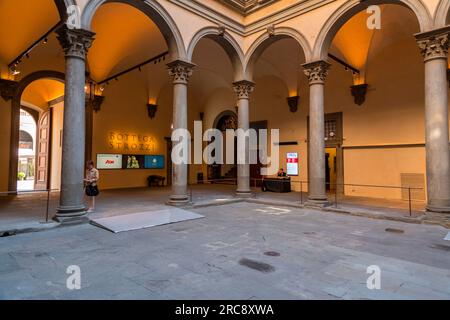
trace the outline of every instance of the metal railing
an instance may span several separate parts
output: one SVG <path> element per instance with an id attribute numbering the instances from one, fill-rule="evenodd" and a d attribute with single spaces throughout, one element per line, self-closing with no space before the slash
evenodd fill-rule
<path id="1" fill-rule="evenodd" d="M 334 200 L 334 207 L 338 208 L 340 202 L 339 199 L 339 195 L 347 198 L 347 199 L 359 197 L 362 198 L 372 199 L 375 201 L 381 199 L 381 198 L 365 196 L 354 196 L 345 194 L 345 187 L 358 187 L 372 189 L 398 190 L 407 192 L 407 200 L 391 198 L 393 199 L 383 199 L 388 200 L 407 201 L 408 205 L 408 212 L 411 217 L 413 212 L 412 203 L 413 203 L 412 192 L 416 191 L 424 191 L 424 188 L 414 187 L 393 186 L 389 185 L 381 185 L 359 184 L 333 183 L 326 183 L 326 186 L 329 187 L 328 196 L 331 192 L 331 195 Z M 302 180 L 291 180 L 291 186 L 296 184 L 299 186 L 300 200 L 300 204 L 304 204 L 307 197 L 307 189 L 309 182 Z M 251 178 L 252 186 L 258 189 L 258 182 L 262 184 L 263 179 L 257 179 Z M 331 190 L 331 187 L 334 187 L 334 190 Z M 331 197 L 327 200 L 329 201 Z M 341 191 L 338 189 L 341 188 Z"/>
<path id="2" fill-rule="evenodd" d="M 32 190 L 14 191 L 0 192 L 0 201 L 5 198 L 13 196 L 30 195 L 45 195 L 45 199 L 44 200 L 45 202 L 44 207 L 45 207 L 44 214 L 44 221 L 45 223 L 49 223 L 50 219 L 49 214 L 50 210 L 51 194 L 53 193 L 60 192 L 60 190 L 58 189 L 44 189 L 40 190 Z"/>
<path id="3" fill-rule="evenodd" d="M 353 205 L 358 204 L 357 199 L 369 200 L 374 202 L 372 205 L 362 204 L 362 206 L 387 207 L 384 205 L 380 205 L 375 202 L 379 201 L 394 201 L 397 206 L 395 209 L 406 210 L 409 212 L 409 216 L 413 216 L 413 202 L 415 201 L 412 196 L 413 192 L 424 191 L 424 188 L 386 185 L 355 184 L 337 183 L 328 183 L 326 184 L 330 189 L 334 188 L 334 190 L 329 190 L 327 193 L 329 203 L 336 208 L 339 208 L 339 205 Z M 406 192 L 406 199 L 395 197 L 389 198 L 373 197 L 365 195 L 352 195 L 346 194 L 345 189 L 347 187 L 355 187 L 369 189 L 400 190 Z M 299 201 L 301 205 L 305 204 L 308 197 L 307 193 L 309 182 L 304 180 L 290 180 L 291 186 L 295 186 L 297 188 L 292 188 L 295 193 L 299 193 L 299 198 L 291 197 L 286 200 L 295 202 Z M 193 186 L 198 186 L 204 184 L 226 184 L 237 185 L 237 178 L 229 178 L 227 179 L 208 179 L 190 184 L 189 191 L 190 202 L 194 201 Z M 250 183 L 251 187 L 255 189 L 260 188 L 264 179 L 259 179 L 251 178 Z M 254 192 L 253 197 L 257 198 L 262 196 L 263 193 Z M 407 209 L 401 205 L 402 201 L 407 202 Z M 424 200 L 417 200 L 417 202 L 424 202 Z M 204 189 L 198 192 L 204 193 Z M 277 197 L 282 199 L 282 196 Z"/>

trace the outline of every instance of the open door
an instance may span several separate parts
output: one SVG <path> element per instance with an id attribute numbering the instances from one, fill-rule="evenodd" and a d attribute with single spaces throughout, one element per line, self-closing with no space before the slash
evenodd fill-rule
<path id="1" fill-rule="evenodd" d="M 35 190 L 44 190 L 48 189 L 49 185 L 50 156 L 51 134 L 51 109 L 43 113 L 40 117 L 38 123 L 38 143 L 36 159 L 37 160 L 36 171 Z"/>

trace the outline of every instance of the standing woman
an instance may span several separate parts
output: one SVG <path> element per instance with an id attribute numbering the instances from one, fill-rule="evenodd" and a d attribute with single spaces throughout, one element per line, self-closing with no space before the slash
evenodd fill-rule
<path id="1" fill-rule="evenodd" d="M 91 160 L 87 162 L 86 179 L 84 179 L 85 183 L 85 193 L 88 198 L 90 198 L 89 208 L 87 212 L 91 213 L 95 211 L 95 197 L 97 197 L 99 193 L 98 187 L 97 184 L 99 180 L 99 172 L 94 166 L 94 162 Z"/>

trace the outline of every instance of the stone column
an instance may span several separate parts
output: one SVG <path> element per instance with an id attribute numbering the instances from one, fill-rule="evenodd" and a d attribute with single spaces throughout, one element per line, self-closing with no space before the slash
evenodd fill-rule
<path id="1" fill-rule="evenodd" d="M 324 89 L 325 81 L 330 65 L 325 61 L 318 61 L 309 63 L 303 65 L 305 73 L 309 79 L 310 91 L 309 133 L 309 146 L 308 153 L 309 157 L 308 164 L 309 171 L 308 175 L 309 187 L 309 192 L 308 203 L 312 205 L 317 205 L 322 206 L 327 204 L 326 185 L 325 160 L 325 135 L 324 106 Z"/>
<path id="2" fill-rule="evenodd" d="M 176 60 L 168 64 L 169 75 L 173 78 L 173 130 L 180 129 L 188 129 L 187 96 L 187 87 L 189 79 L 192 74 L 195 65 L 180 60 Z M 188 163 L 183 163 L 181 164 L 173 164 L 172 179 L 172 194 L 170 197 L 169 203 L 173 205 L 181 205 L 189 202 L 188 189 L 187 191 L 188 177 Z M 174 141 L 173 148 L 175 148 L 182 141 L 178 142 Z M 186 135 L 185 139 L 190 139 L 190 137 Z"/>
<path id="3" fill-rule="evenodd" d="M 90 47 L 93 41 L 95 34 L 87 30 L 75 29 L 70 29 L 64 24 L 56 32 L 65 53 L 66 67 L 63 138 L 62 153 L 61 187 L 60 202 L 57 212 L 56 219 L 62 222 L 83 221 L 85 218 L 86 211 L 83 194 L 85 167 L 84 158 L 85 148 L 85 62 L 87 51 Z"/>
<path id="4" fill-rule="evenodd" d="M 416 35 L 417 41 L 425 62 L 425 117 L 427 188 L 427 210 L 433 212 L 446 213 L 450 213 L 450 160 L 449 137 L 448 108 L 447 62 L 450 36 L 450 26 L 446 28 Z"/>
<path id="5" fill-rule="evenodd" d="M 247 132 L 250 126 L 249 119 L 249 102 L 250 96 L 254 89 L 254 82 L 243 80 L 233 83 L 234 89 L 237 95 L 238 119 L 238 129 L 241 129 Z M 246 139 L 245 145 L 240 147 L 238 142 L 238 154 L 242 152 L 245 154 L 245 164 L 238 164 L 237 177 L 237 195 L 240 197 L 247 197 L 251 195 L 250 182 L 250 168 L 249 145 L 248 139 Z"/>

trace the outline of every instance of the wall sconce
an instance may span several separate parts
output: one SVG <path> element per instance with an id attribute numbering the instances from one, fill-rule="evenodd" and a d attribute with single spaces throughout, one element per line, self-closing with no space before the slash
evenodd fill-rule
<path id="1" fill-rule="evenodd" d="M 16 89 L 19 83 L 11 80 L 3 79 L 0 78 L 0 96 L 6 101 L 10 101 L 14 96 Z"/>
<path id="2" fill-rule="evenodd" d="M 288 97 L 287 100 L 289 107 L 291 112 L 294 113 L 298 111 L 298 107 L 300 98 L 299 96 L 291 96 L 293 97 Z"/>
<path id="3" fill-rule="evenodd" d="M 155 118 L 158 106 L 155 104 L 149 104 L 151 103 L 147 104 L 147 107 L 148 115 L 151 119 Z"/>
<path id="4" fill-rule="evenodd" d="M 88 99 L 85 100 L 86 104 L 86 107 L 91 108 L 96 113 L 100 111 L 101 109 L 101 105 L 103 104 L 105 97 L 103 96 L 97 95 L 93 95 L 92 98 Z"/>
<path id="5" fill-rule="evenodd" d="M 360 106 L 365 102 L 367 90 L 368 88 L 368 84 L 361 84 L 359 85 L 355 85 L 351 86 L 351 93 L 354 98 L 355 105 L 356 104 Z"/>

